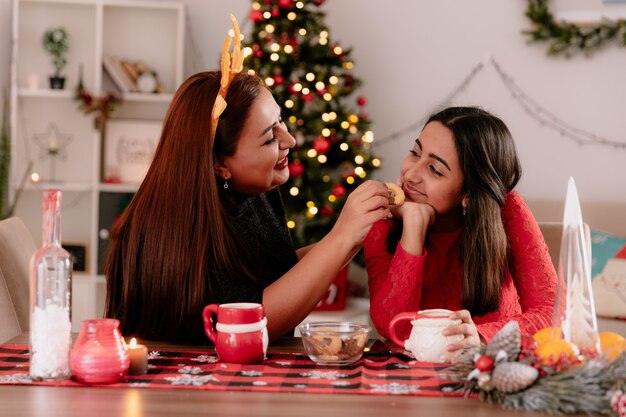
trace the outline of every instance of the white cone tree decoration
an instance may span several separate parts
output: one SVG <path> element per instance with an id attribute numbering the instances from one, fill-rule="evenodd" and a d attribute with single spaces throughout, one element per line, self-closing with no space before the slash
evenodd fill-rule
<path id="1" fill-rule="evenodd" d="M 570 177 L 566 196 L 563 221 L 563 231 L 558 274 L 559 278 L 553 323 L 554 327 L 561 327 L 565 340 L 574 344 L 579 348 L 598 349 L 597 324 L 591 282 L 591 251 L 589 238 L 583 222 L 577 190 L 574 180 Z"/>

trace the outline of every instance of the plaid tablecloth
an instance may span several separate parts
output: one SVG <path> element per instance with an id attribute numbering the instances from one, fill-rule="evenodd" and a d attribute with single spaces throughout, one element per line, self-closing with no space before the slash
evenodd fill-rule
<path id="1" fill-rule="evenodd" d="M 344 366 L 323 366 L 315 364 L 306 355 L 291 353 L 270 353 L 261 364 L 245 365 L 222 363 L 213 351 L 199 352 L 152 351 L 149 355 L 148 373 L 144 375 L 127 375 L 123 381 L 113 384 L 99 385 L 113 388 L 120 387 L 135 387 L 159 389 L 186 389 L 227 391 L 304 392 L 316 393 L 383 394 L 426 396 L 462 396 L 458 382 L 447 379 L 445 368 L 437 364 L 417 362 L 406 353 L 394 353 L 385 358 L 365 357 L 353 364 Z M 66 386 L 90 386 L 71 379 L 60 382 L 34 382 L 29 377 L 29 353 L 27 345 L 0 345 L 0 385 L 15 384 Z"/>

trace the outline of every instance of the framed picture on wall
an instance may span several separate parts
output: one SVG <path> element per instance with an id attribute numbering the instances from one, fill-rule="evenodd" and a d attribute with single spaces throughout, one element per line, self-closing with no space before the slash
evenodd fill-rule
<path id="1" fill-rule="evenodd" d="M 73 272 L 88 272 L 87 248 L 85 244 L 75 243 L 67 243 L 62 243 L 62 247 L 69 252 L 72 258 L 73 264 Z"/>
<path id="2" fill-rule="evenodd" d="M 104 182 L 113 183 L 141 183 L 149 167 L 161 133 L 161 121 L 130 119 L 112 119 L 107 122 L 105 137 L 103 162 L 104 166 Z"/>

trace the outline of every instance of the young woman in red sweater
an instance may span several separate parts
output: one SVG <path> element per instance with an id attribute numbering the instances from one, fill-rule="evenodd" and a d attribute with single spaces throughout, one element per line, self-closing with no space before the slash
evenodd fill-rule
<path id="1" fill-rule="evenodd" d="M 375 327 L 382 336 L 389 337 L 389 322 L 397 313 L 436 308 L 453 310 L 452 319 L 462 319 L 462 324 L 444 329 L 445 334 L 463 334 L 465 339 L 448 347 L 449 351 L 461 353 L 491 339 L 499 329 L 512 319 L 518 321 L 523 334 L 530 335 L 551 323 L 557 277 L 541 232 L 531 212 L 521 197 L 512 191 L 521 176 L 521 169 L 512 137 L 506 125 L 498 118 L 481 109 L 472 107 L 451 107 L 431 116 L 400 167 L 400 184 L 406 196 L 406 203 L 391 209 L 395 219 L 378 221 L 370 231 L 364 245 L 371 300 L 370 314 Z M 400 338 L 407 338 L 410 331 L 410 322 L 399 331 Z"/>

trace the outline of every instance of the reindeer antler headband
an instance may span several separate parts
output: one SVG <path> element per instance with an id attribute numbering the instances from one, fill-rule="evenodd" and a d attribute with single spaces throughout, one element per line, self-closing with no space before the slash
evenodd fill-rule
<path id="1" fill-rule="evenodd" d="M 220 88 L 216 97 L 211 114 L 211 126 L 210 139 L 212 143 L 215 139 L 216 131 L 220 116 L 226 108 L 227 104 L 225 98 L 231 82 L 236 75 L 242 71 L 244 55 L 241 46 L 241 39 L 239 27 L 236 19 L 231 13 L 230 17 L 234 31 L 234 39 L 232 57 L 229 53 L 230 44 L 233 37 L 229 33 L 225 40 L 222 51 L 221 58 L 221 75 Z"/>

